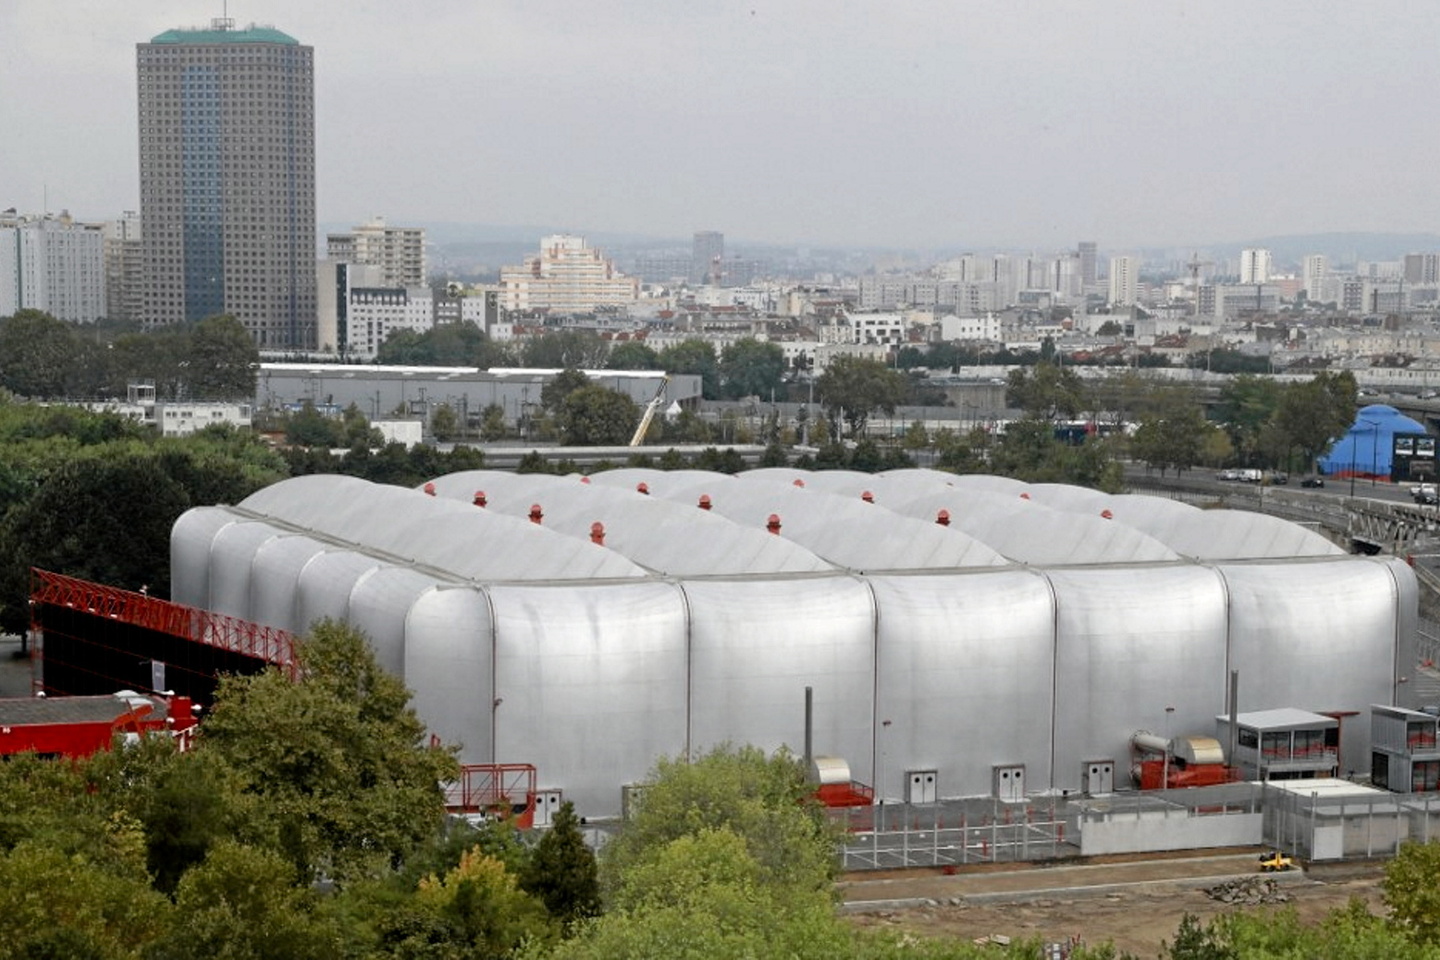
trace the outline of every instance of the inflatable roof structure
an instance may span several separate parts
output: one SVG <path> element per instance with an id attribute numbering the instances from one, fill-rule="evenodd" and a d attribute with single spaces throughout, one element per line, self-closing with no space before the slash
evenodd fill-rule
<path id="1" fill-rule="evenodd" d="M 172 528 L 173 599 L 301 633 L 320 617 L 346 620 L 365 631 L 382 665 L 404 677 L 429 728 L 460 747 L 463 762 L 534 763 L 542 787 L 560 788 L 586 817 L 618 815 L 624 786 L 642 782 L 658 756 L 693 753 L 725 741 L 802 750 L 805 689 L 813 688 L 815 753 L 841 759 L 882 797 L 900 797 L 905 770 L 935 771 L 942 797 L 986 794 L 996 765 L 1022 767 L 1029 791 L 1080 790 L 1085 761 L 1127 758 L 1130 735 L 1169 722 L 1173 733 L 1214 736 L 1232 670 L 1239 670 L 1241 709 L 1358 710 L 1406 696 L 1402 666 L 1412 662 L 1418 596 L 1413 571 L 1396 557 L 1352 557 L 1312 530 L 1257 513 L 1200 509 L 1164 499 L 922 470 L 869 474 L 772 469 L 737 474 L 622 469 L 580 478 L 479 471 L 444 475 L 413 491 L 334 475 L 300 476 L 261 490 L 238 505 L 192 508 Z M 1343 763 L 1366 764 L 1369 732 L 1359 723 L 1343 727 Z"/>

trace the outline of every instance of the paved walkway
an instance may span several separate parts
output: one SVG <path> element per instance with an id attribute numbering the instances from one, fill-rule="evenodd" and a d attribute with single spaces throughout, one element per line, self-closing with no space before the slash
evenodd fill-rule
<path id="1" fill-rule="evenodd" d="M 839 883 L 847 911 L 895 909 L 923 905 L 928 901 L 947 902 L 956 897 L 966 901 L 1020 900 L 1063 892 L 1069 897 L 1089 893 L 1102 894 L 1126 887 L 1162 884 L 1193 886 L 1212 886 L 1225 880 L 1258 875 L 1259 848 L 1253 851 L 1187 857 L 1182 854 L 1162 859 L 1143 859 L 1117 863 L 1090 863 L 1078 865 L 1012 865 L 947 875 L 932 870 L 915 871 L 867 880 L 863 874 L 850 874 Z M 1299 868 L 1273 876 L 1284 882 L 1311 882 Z"/>

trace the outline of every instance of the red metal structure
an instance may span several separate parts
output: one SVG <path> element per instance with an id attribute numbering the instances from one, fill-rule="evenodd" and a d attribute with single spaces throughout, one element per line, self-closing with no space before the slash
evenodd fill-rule
<path id="1" fill-rule="evenodd" d="M 129 591 L 32 568 L 30 605 L 31 635 L 36 641 L 37 676 L 35 690 L 67 695 L 110 694 L 122 688 L 157 693 L 172 691 L 208 704 L 221 673 L 252 673 L 273 664 L 293 678 L 298 675 L 293 636 L 286 631 L 155 598 L 144 592 Z"/>
<path id="2" fill-rule="evenodd" d="M 163 698 L 127 692 L 110 696 L 0 699 L 0 757 L 32 751 L 43 756 L 84 757 L 109 748 L 117 734 L 138 735 L 167 734 L 174 735 L 181 749 L 188 749 L 196 720 L 190 699 L 183 697 Z"/>
<path id="3" fill-rule="evenodd" d="M 31 568 L 31 615 L 44 605 L 61 606 L 180 637 L 196 642 L 247 655 L 294 671 L 293 637 L 289 632 L 233 617 L 150 597 L 144 593 L 124 590 L 38 569 Z M 41 629 L 41 624 L 31 623 L 34 629 Z"/>
<path id="4" fill-rule="evenodd" d="M 530 829 L 533 825 L 536 800 L 537 770 L 532 764 L 471 764 L 462 766 L 460 779 L 444 785 L 446 807 L 449 812 L 460 814 L 479 814 L 494 818 L 513 818 L 515 825 L 521 829 Z"/>

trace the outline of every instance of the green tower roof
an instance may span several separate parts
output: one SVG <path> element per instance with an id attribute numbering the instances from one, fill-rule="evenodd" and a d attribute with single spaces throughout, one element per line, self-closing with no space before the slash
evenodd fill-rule
<path id="1" fill-rule="evenodd" d="M 200 44 L 267 43 L 294 45 L 300 44 L 296 39 L 272 27 L 252 25 L 244 29 L 179 28 L 166 31 L 152 38 L 151 44 Z"/>

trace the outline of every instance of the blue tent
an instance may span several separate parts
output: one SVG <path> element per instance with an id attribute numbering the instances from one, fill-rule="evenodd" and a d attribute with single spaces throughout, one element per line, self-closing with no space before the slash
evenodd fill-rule
<path id="1" fill-rule="evenodd" d="M 1354 422 L 1345 435 L 1334 442 L 1329 452 L 1318 460 L 1320 471 L 1326 475 L 1389 478 L 1392 472 L 1392 456 L 1395 434 L 1426 433 L 1424 426 L 1399 412 L 1396 408 L 1383 404 L 1373 404 L 1360 409 Z"/>

